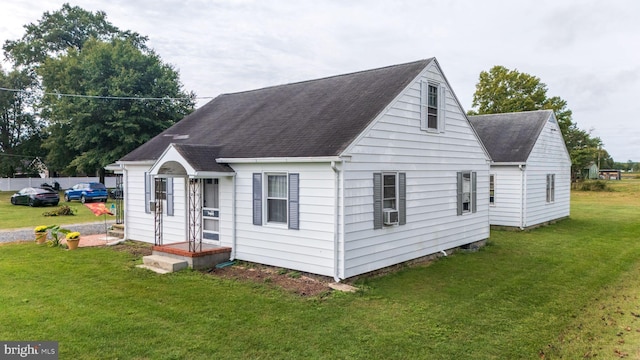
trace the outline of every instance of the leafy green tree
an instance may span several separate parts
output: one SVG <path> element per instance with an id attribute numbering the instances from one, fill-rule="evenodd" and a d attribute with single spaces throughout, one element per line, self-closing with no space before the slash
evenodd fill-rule
<path id="1" fill-rule="evenodd" d="M 42 76 L 45 93 L 82 94 L 92 97 L 58 96 L 45 96 L 41 102 L 42 114 L 51 121 L 50 134 L 44 145 L 49 153 L 48 162 L 70 173 L 80 172 L 93 173 L 126 154 L 170 126 L 193 110 L 195 94 L 182 91 L 178 73 L 169 65 L 163 64 L 158 55 L 148 50 L 144 52 L 129 40 L 116 39 L 106 42 L 92 38 L 85 42 L 81 50 L 69 49 L 66 55 L 47 59 L 37 72 Z M 130 97 L 139 99 L 114 99 L 114 97 Z M 166 98 L 166 100 L 154 100 L 149 98 Z"/>
<path id="2" fill-rule="evenodd" d="M 495 66 L 488 71 L 481 71 L 473 98 L 472 106 L 477 109 L 468 111 L 468 115 L 476 115 L 541 110 L 549 109 L 554 111 L 556 118 L 572 160 L 572 171 L 574 175 L 579 174 L 581 170 L 592 162 L 612 164 L 612 160 L 602 147 L 602 142 L 598 137 L 592 138 L 589 132 L 579 129 L 572 119 L 572 111 L 567 108 L 567 102 L 558 96 L 548 97 L 546 84 L 542 83 L 539 78 L 516 70 L 510 70 L 502 66 Z"/>
<path id="3" fill-rule="evenodd" d="M 120 157 L 169 126 L 193 110 L 195 94 L 182 91 L 178 73 L 171 66 L 163 64 L 159 56 L 146 46 L 147 38 L 134 32 L 120 30 L 108 21 L 104 12 L 100 11 L 93 13 L 65 3 L 60 10 L 50 13 L 46 11 L 39 21 L 25 26 L 26 32 L 22 39 L 5 42 L 3 48 L 7 59 L 31 76 L 37 85 L 40 95 L 53 93 L 98 96 L 103 98 L 56 96 L 45 95 L 39 98 L 36 105 L 41 117 L 47 123 L 46 139 L 43 146 L 47 153 L 47 165 L 56 171 L 92 173 Z M 168 98 L 162 101 L 148 100 L 119 100 L 112 97 Z M 180 98 L 183 100 L 167 100 L 171 98 Z"/>
<path id="4" fill-rule="evenodd" d="M 25 163 L 42 153 L 39 149 L 42 133 L 42 124 L 30 111 L 33 105 L 33 96 L 27 91 L 33 84 L 32 79 L 26 72 L 14 70 L 7 73 L 0 68 L 0 88 L 13 89 L 17 91 L 0 91 L 0 176 L 12 176 L 18 168 L 24 169 Z"/>
<path id="5" fill-rule="evenodd" d="M 554 111 L 560 128 L 564 135 L 572 124 L 572 112 L 567 107 L 567 102 L 559 97 L 547 97 L 547 87 L 539 78 L 525 73 L 521 73 L 516 70 L 510 70 L 502 66 L 494 66 L 489 72 L 481 71 L 473 98 L 472 107 L 478 109 L 469 111 L 470 115 L 503 113 L 540 110 L 549 109 Z"/>
<path id="6" fill-rule="evenodd" d="M 106 14 L 101 11 L 93 13 L 76 6 L 72 7 L 66 2 L 60 10 L 51 13 L 46 11 L 37 24 L 30 23 L 24 26 L 26 30 L 25 34 L 20 40 L 7 40 L 3 47 L 7 59 L 13 62 L 16 67 L 23 66 L 29 68 L 37 67 L 49 58 L 53 58 L 65 54 L 70 49 L 81 50 L 87 40 L 91 38 L 107 41 L 117 38 L 130 40 L 139 48 L 144 48 L 148 39 L 134 32 L 122 31 L 106 20 Z"/>

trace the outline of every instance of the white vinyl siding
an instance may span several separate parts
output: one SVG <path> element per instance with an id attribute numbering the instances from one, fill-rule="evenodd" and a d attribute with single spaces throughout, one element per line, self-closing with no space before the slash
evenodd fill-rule
<path id="1" fill-rule="evenodd" d="M 496 200 L 494 205 L 490 207 L 490 221 L 491 225 L 495 225 L 513 227 L 520 227 L 522 218 L 523 195 L 522 190 L 523 188 L 524 174 L 518 166 L 494 166 L 490 168 L 494 174 L 496 181 L 495 186 Z"/>
<path id="2" fill-rule="evenodd" d="M 126 165 L 126 176 L 123 180 L 126 194 L 124 207 L 126 239 L 154 243 L 154 214 L 151 212 L 147 213 L 145 207 L 147 196 L 153 196 L 152 188 L 150 193 L 145 192 L 145 188 L 150 184 L 145 185 L 145 176 L 151 166 L 135 165 Z M 186 229 L 184 217 L 186 213 L 185 196 L 185 183 L 183 178 L 173 178 L 173 190 L 172 194 L 173 200 L 173 212 L 174 216 L 167 216 L 167 209 L 166 200 L 164 200 L 165 217 L 163 219 L 163 240 L 164 244 L 176 242 L 184 242 L 186 239 Z"/>
<path id="3" fill-rule="evenodd" d="M 499 195 L 499 199 L 490 210 L 490 221 L 492 225 L 509 226 L 526 228 L 557 219 L 570 216 L 570 172 L 571 162 L 558 127 L 555 122 L 549 121 L 542 130 L 525 164 L 521 166 L 496 164 L 491 167 L 499 180 L 496 184 L 496 191 Z M 553 202 L 548 202 L 547 183 L 549 174 L 553 174 Z"/>
<path id="4" fill-rule="evenodd" d="M 248 261 L 329 276 L 333 276 L 334 260 L 335 198 L 335 175 L 329 163 L 281 163 L 271 163 L 267 164 L 229 164 L 236 172 L 236 259 Z M 295 205 L 299 209 L 297 230 L 281 226 L 269 226 L 266 222 L 261 226 L 255 226 L 253 212 L 254 195 L 253 175 L 258 173 L 262 175 L 262 180 L 266 174 L 280 174 L 288 172 L 290 185 L 295 181 L 299 183 L 297 196 L 289 192 L 289 208 Z M 290 213 L 290 222 L 294 220 Z M 291 175 L 298 176 L 292 179 Z"/>
<path id="5" fill-rule="evenodd" d="M 486 156 L 462 109 L 450 91 L 441 100 L 446 107 L 446 118 L 441 119 L 447 131 L 434 136 L 429 132 L 422 131 L 421 88 L 425 82 L 446 84 L 437 66 L 433 65 L 404 92 L 400 95 L 347 152 L 352 160 L 344 164 L 344 268 L 341 277 L 350 277 L 416 258 L 484 239 L 489 238 L 488 207 L 488 197 L 482 196 L 477 198 L 477 212 L 461 217 L 457 216 L 457 174 L 462 168 L 477 173 L 477 191 L 484 194 L 488 192 L 489 167 Z M 406 225 L 386 227 L 375 230 L 371 226 L 374 214 L 373 193 L 371 174 L 377 172 L 406 172 Z"/>

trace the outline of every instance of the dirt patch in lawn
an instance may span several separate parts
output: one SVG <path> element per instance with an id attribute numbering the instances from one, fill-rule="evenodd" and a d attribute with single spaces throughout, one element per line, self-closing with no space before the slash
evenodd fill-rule
<path id="1" fill-rule="evenodd" d="M 212 276 L 228 279 L 234 279 L 240 281 L 250 281 L 259 284 L 265 284 L 269 286 L 277 287 L 304 297 L 322 296 L 333 290 L 329 287 L 329 283 L 333 282 L 331 278 L 296 271 L 287 269 L 246 262 L 238 262 L 234 265 L 222 268 L 206 270 L 204 272 Z M 116 245 L 110 247 L 116 251 L 127 252 L 136 258 L 140 258 L 152 254 L 152 245 L 147 243 L 134 241 L 124 241 L 126 242 Z"/>
<path id="2" fill-rule="evenodd" d="M 126 252 L 130 253 L 133 257 L 140 258 L 152 254 L 152 245 L 147 243 L 135 241 L 124 241 L 126 242 L 111 246 L 113 250 L 122 252 Z"/>
<path id="3" fill-rule="evenodd" d="M 266 285 L 277 287 L 304 297 L 322 296 L 330 292 L 331 289 L 328 284 L 333 281 L 329 278 L 281 268 L 277 268 L 258 264 L 241 262 L 240 263 L 222 268 L 209 270 L 209 274 L 223 278 L 234 279 L 241 281 L 249 281 Z"/>

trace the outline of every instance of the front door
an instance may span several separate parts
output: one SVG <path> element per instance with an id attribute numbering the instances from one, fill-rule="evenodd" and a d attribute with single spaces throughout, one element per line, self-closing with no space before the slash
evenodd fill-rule
<path id="1" fill-rule="evenodd" d="M 219 183 L 218 179 L 204 179 L 203 184 L 203 207 L 202 218 L 203 222 L 202 231 L 203 232 L 202 236 L 203 242 L 218 244 L 220 239 L 219 228 L 219 219 L 220 215 L 219 204 Z"/>

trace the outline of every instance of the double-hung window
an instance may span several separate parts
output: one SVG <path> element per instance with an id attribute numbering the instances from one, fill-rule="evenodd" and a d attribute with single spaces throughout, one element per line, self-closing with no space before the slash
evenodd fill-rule
<path id="1" fill-rule="evenodd" d="M 441 84 L 428 81 L 421 81 L 420 96 L 421 108 L 420 106 L 421 129 L 430 132 L 444 132 L 445 116 L 445 102 L 446 94 L 445 87 Z"/>
<path id="2" fill-rule="evenodd" d="M 299 229 L 299 174 L 295 173 L 253 173 L 253 225 L 274 224 L 287 225 L 289 229 Z"/>
<path id="3" fill-rule="evenodd" d="M 374 229 L 381 229 L 385 226 L 400 225 L 406 224 L 406 173 L 398 172 L 373 173 L 373 223 Z"/>
<path id="4" fill-rule="evenodd" d="M 174 195 L 173 178 L 154 178 L 150 173 L 144 172 L 144 179 L 145 203 L 145 213 L 152 213 L 153 211 L 151 204 L 154 204 L 159 201 L 166 201 L 166 216 L 174 216 Z"/>
<path id="5" fill-rule="evenodd" d="M 288 200 L 287 193 L 288 195 L 287 186 L 287 178 L 286 174 L 267 174 L 267 194 L 266 198 L 267 204 L 267 212 L 266 217 L 268 223 L 287 223 L 287 204 Z"/>
<path id="6" fill-rule="evenodd" d="M 491 205 L 495 205 L 495 185 L 496 177 L 494 174 L 490 174 L 489 181 L 489 204 Z"/>
<path id="7" fill-rule="evenodd" d="M 477 177 L 476 172 L 465 171 L 457 173 L 457 214 L 460 215 L 467 213 L 475 213 L 477 209 L 476 179 Z"/>
<path id="8" fill-rule="evenodd" d="M 397 195 L 396 184 L 396 174 L 383 174 L 383 208 L 386 209 L 397 210 L 397 200 L 396 193 Z"/>
<path id="9" fill-rule="evenodd" d="M 546 203 L 550 203 L 554 202 L 555 198 L 555 174 L 547 174 L 546 177 Z"/>

